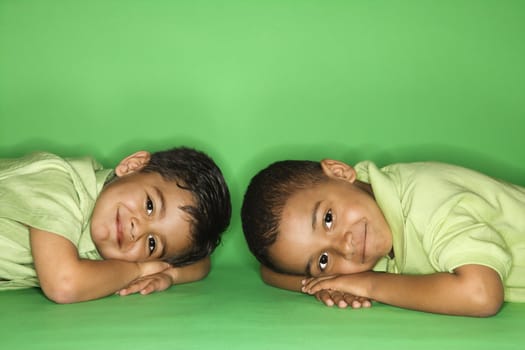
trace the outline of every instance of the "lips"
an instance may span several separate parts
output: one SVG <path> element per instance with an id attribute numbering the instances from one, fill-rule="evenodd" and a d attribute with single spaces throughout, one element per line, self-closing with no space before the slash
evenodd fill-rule
<path id="1" fill-rule="evenodd" d="M 121 247 L 123 235 L 122 230 L 120 219 L 119 209 L 118 211 L 117 209 L 116 220 L 116 238 L 118 246 Z"/>
<path id="2" fill-rule="evenodd" d="M 361 263 L 364 264 L 365 262 L 366 245 L 367 233 L 367 224 L 365 221 L 364 228 L 364 232 L 363 243 L 362 252 Z"/>
<path id="3" fill-rule="evenodd" d="M 361 219 L 363 220 L 358 221 L 354 226 L 350 228 L 350 232 L 352 232 L 352 236 L 351 243 L 352 248 L 350 254 L 346 258 L 347 260 L 352 261 L 363 264 L 366 262 L 366 249 L 368 229 L 368 223 L 366 219 Z"/>

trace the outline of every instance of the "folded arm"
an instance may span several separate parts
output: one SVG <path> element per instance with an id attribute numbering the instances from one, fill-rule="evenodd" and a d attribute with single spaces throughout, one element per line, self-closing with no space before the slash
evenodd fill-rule
<path id="1" fill-rule="evenodd" d="M 211 267 L 211 262 L 210 257 L 206 257 L 190 265 L 179 267 L 172 267 L 166 270 L 156 274 L 143 277 L 134 281 L 118 292 L 119 295 L 123 296 L 135 293 L 139 293 L 143 295 L 149 294 L 156 291 L 161 291 L 167 289 L 173 284 L 179 284 L 197 281 L 202 279 L 208 275 Z"/>
<path id="2" fill-rule="evenodd" d="M 69 240 L 56 234 L 30 227 L 31 248 L 35 266 L 40 285 L 45 295 L 50 299 L 58 303 L 70 303 L 94 299 L 113 294 L 138 278 L 145 276 L 159 273 L 169 268 L 169 264 L 161 261 L 137 262 L 131 262 L 116 260 L 89 260 L 80 258 L 76 248 Z"/>
<path id="3" fill-rule="evenodd" d="M 283 289 L 294 291 L 301 291 L 302 286 L 302 282 L 305 278 L 305 276 L 292 275 L 279 273 L 274 271 L 263 265 L 261 265 L 260 268 L 261 277 L 264 282 L 269 285 Z"/>
<path id="4" fill-rule="evenodd" d="M 489 267 L 478 265 L 466 265 L 456 269 L 453 273 L 438 273 L 426 275 L 404 275 L 372 272 L 316 278 L 308 280 L 304 283 L 303 291 L 309 294 L 314 294 L 322 289 L 336 290 L 362 296 L 388 304 L 405 308 L 435 313 L 456 315 L 486 317 L 496 314 L 499 310 L 503 302 L 503 285 L 498 273 Z"/>
<path id="5" fill-rule="evenodd" d="M 336 305 L 341 308 L 345 308 L 349 306 L 353 308 L 370 307 L 372 306 L 370 299 L 352 294 L 334 290 L 321 289 L 314 293 L 316 298 L 327 306 L 332 306 Z M 302 287 L 302 282 L 305 278 L 305 276 L 291 275 L 276 272 L 261 264 L 260 268 L 261 276 L 264 282 L 272 286 L 292 291 L 301 291 Z"/>

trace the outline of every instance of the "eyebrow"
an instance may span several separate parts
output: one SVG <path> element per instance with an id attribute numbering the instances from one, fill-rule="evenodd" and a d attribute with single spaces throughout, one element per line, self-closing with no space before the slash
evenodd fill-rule
<path id="1" fill-rule="evenodd" d="M 314 207 L 312 211 L 312 229 L 314 232 L 317 224 L 317 213 L 319 209 L 321 202 L 322 201 L 317 201 L 314 206 Z M 311 270 L 312 265 L 313 261 L 313 257 L 310 257 L 307 263 L 305 270 L 305 275 L 309 277 L 312 277 Z"/>
<path id="2" fill-rule="evenodd" d="M 159 212 L 160 217 L 164 217 L 166 209 L 165 206 L 166 203 L 165 198 L 163 194 L 157 186 L 153 186 L 153 188 L 156 194 L 159 199 L 160 203 L 160 214 Z"/>
<path id="3" fill-rule="evenodd" d="M 165 215 L 166 209 L 165 205 L 166 203 L 165 198 L 162 192 L 157 186 L 153 186 L 156 195 L 159 199 L 160 204 L 160 208 L 159 217 L 163 218 Z M 165 238 L 162 242 L 162 249 L 159 256 L 161 260 L 167 258 L 165 257 L 167 246 L 166 248 L 167 241 Z"/>
<path id="4" fill-rule="evenodd" d="M 312 277 L 311 270 L 311 269 L 313 258 L 310 258 L 307 263 L 305 271 L 305 276 L 308 277 Z"/>
<path id="5" fill-rule="evenodd" d="M 162 249 L 159 256 L 159 259 L 162 260 L 166 259 L 166 242 L 163 242 L 162 245 Z"/>
<path id="6" fill-rule="evenodd" d="M 315 205 L 314 206 L 312 213 L 312 229 L 314 229 L 314 231 L 317 224 L 317 212 L 321 203 L 321 201 L 317 201 Z"/>

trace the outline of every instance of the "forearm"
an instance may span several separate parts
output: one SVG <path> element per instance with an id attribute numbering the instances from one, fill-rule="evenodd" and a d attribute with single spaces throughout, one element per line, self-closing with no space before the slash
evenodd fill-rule
<path id="1" fill-rule="evenodd" d="M 370 299 L 400 307 L 422 311 L 454 315 L 475 316 L 491 316 L 498 312 L 503 302 L 503 285 L 498 273 L 489 267 L 474 264 L 457 267 L 453 273 L 437 273 L 425 275 L 405 275 L 371 272 L 372 271 L 346 275 L 320 277 L 308 280 L 303 287 L 303 293 L 314 294 L 322 290 L 335 290 Z"/>
<path id="2" fill-rule="evenodd" d="M 435 313 L 470 316 L 489 316 L 495 314 L 499 309 L 503 300 L 503 293 L 501 284 L 491 284 L 489 288 L 484 287 L 484 283 L 474 283 L 460 274 L 448 273 L 439 273 L 428 275 L 403 275 L 368 272 L 363 274 L 364 281 L 362 290 L 357 291 L 363 294 L 356 294 L 381 302 L 399 307 Z"/>
<path id="3" fill-rule="evenodd" d="M 76 247 L 68 240 L 56 234 L 30 227 L 31 250 L 38 279 L 41 287 L 47 297 L 58 303 L 70 303 L 99 298 L 116 292 L 138 278 L 163 272 L 171 266 L 167 263 L 159 261 L 137 262 L 131 262 L 116 260 L 88 260 L 79 258 Z"/>
<path id="4" fill-rule="evenodd" d="M 52 277 L 47 274 L 39 275 L 41 286 L 47 296 L 54 301 L 60 303 L 70 303 L 90 300 L 106 296 L 114 293 L 127 285 L 141 275 L 140 266 L 136 263 L 117 260 L 104 260 L 98 261 L 81 259 L 69 266 L 68 269 L 61 269 L 61 271 Z"/>
<path id="5" fill-rule="evenodd" d="M 190 265 L 185 266 L 181 267 L 173 267 L 169 269 L 165 272 L 171 276 L 172 280 L 172 284 L 180 284 L 184 283 L 193 282 L 205 278 L 208 274 L 211 268 L 211 260 L 209 256 Z"/>
<path id="6" fill-rule="evenodd" d="M 268 268 L 261 264 L 260 269 L 261 277 L 265 283 L 269 284 L 269 285 L 283 289 L 294 291 L 301 291 L 302 283 L 302 280 L 306 277 L 302 276 L 283 274 L 274 271 Z"/>

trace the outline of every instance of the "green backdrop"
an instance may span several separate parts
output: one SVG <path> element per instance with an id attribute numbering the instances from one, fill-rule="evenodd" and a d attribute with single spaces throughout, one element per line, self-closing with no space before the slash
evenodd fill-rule
<path id="1" fill-rule="evenodd" d="M 108 167 L 127 154 L 138 149 L 157 150 L 185 143 L 208 152 L 221 165 L 233 193 L 234 214 L 231 226 L 213 257 L 214 268 L 208 279 L 151 296 L 113 297 L 77 305 L 57 306 L 48 301 L 36 290 L 0 293 L 0 327 L 3 343 L 13 348 L 125 348 L 151 345 L 175 348 L 286 348 L 302 347 L 421 348 L 514 348 L 525 339 L 525 305 L 507 305 L 498 316 L 485 320 L 429 315 L 377 304 L 370 310 L 355 311 L 324 308 L 311 298 L 262 285 L 257 274 L 257 265 L 245 246 L 238 214 L 243 192 L 251 176 L 273 159 L 335 157 L 351 163 L 368 158 L 381 165 L 398 161 L 438 160 L 467 166 L 525 186 L 524 140 L 525 122 L 525 1 L 332 1 L 310 0 L 223 1 L 113 0 L 67 1 L 0 0 L 0 157 L 18 156 L 33 150 L 49 150 L 65 156 L 93 155 Z"/>

